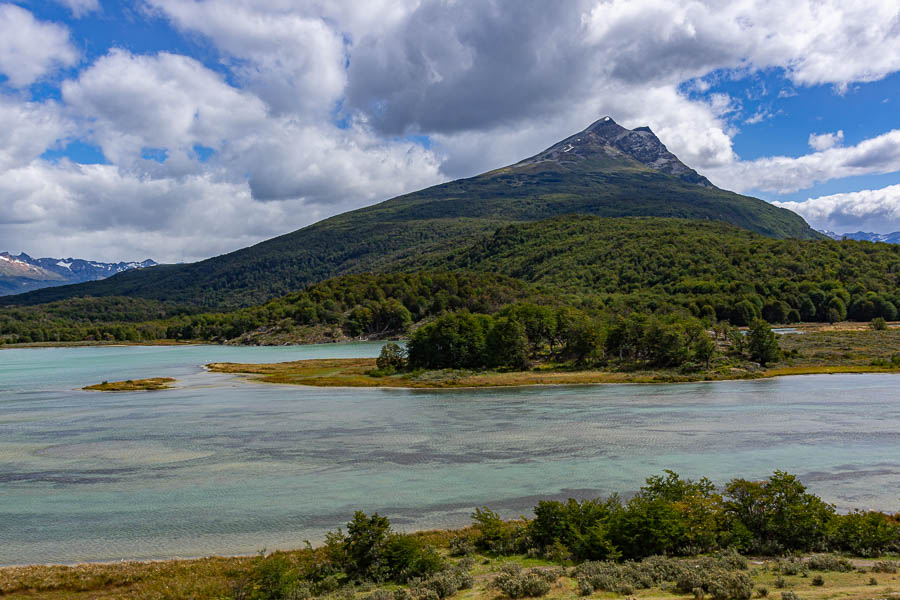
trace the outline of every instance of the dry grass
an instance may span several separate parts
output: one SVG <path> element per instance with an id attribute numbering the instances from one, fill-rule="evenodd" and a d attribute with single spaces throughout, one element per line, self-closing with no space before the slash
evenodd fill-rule
<path id="1" fill-rule="evenodd" d="M 4 599 L 81 600 L 95 599 L 150 600 L 170 600 L 181 599 L 210 600 L 231 598 L 231 584 L 246 579 L 254 559 L 250 557 L 212 557 L 203 559 L 153 562 L 131 562 L 67 566 L 37 566 L 0 568 L 0 594 Z M 756 586 L 766 586 L 769 591 L 768 599 L 779 600 L 782 591 L 792 590 L 803 600 L 862 600 L 872 598 L 900 598 L 900 574 L 868 573 L 869 560 L 855 560 L 862 570 L 848 573 L 813 572 L 808 576 L 785 576 L 786 588 L 778 589 L 775 584 L 774 560 L 760 560 L 751 564 L 751 573 Z M 461 591 L 453 600 L 498 600 L 497 591 L 488 588 L 488 584 L 500 565 L 510 559 L 529 567 L 548 565 L 547 561 L 522 557 L 491 558 L 478 556 L 473 573 L 476 582 L 473 589 Z M 579 598 L 572 579 L 563 576 L 552 588 L 547 598 L 573 600 Z M 690 597 L 659 588 L 637 590 L 632 596 L 637 598 L 683 600 Z M 440 547 L 446 547 L 445 540 L 458 532 L 435 531 L 419 534 L 428 541 Z M 826 582 L 823 586 L 811 585 L 815 574 L 821 574 Z M 594 593 L 593 598 L 622 598 L 611 593 Z M 361 600 L 367 593 L 357 588 L 355 596 Z M 308 551 L 301 550 L 287 553 L 291 557 Z M 868 584 L 871 577 L 877 579 L 877 585 Z"/>
<path id="2" fill-rule="evenodd" d="M 251 380 L 269 383 L 335 387 L 445 388 L 463 388 L 543 385 L 568 385 L 610 383 L 669 383 L 728 377 L 705 373 L 684 375 L 673 371 L 651 371 L 625 372 L 598 370 L 557 370 L 547 369 L 528 371 L 492 371 L 440 370 L 398 374 L 387 376 L 371 376 L 366 373 L 376 368 L 375 359 L 317 359 L 280 363 L 258 364 L 228 363 L 209 363 L 206 368 L 214 372 L 250 375 Z"/>
<path id="3" fill-rule="evenodd" d="M 152 378 L 120 381 L 116 382 L 104 382 L 97 384 L 86 386 L 82 389 L 90 391 L 115 392 L 144 391 L 153 391 L 169 389 L 176 379 L 167 377 L 159 377 L 157 378 Z"/>

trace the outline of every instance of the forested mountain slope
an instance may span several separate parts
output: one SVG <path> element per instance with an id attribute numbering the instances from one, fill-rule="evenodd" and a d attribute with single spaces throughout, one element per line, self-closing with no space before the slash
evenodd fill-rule
<path id="1" fill-rule="evenodd" d="M 583 131 L 520 163 L 471 178 L 442 184 L 335 217 L 239 251 L 188 265 L 168 265 L 124 273 L 103 281 L 51 289 L 0 299 L 2 304 L 35 304 L 84 295 L 141 297 L 219 310 L 253 305 L 339 274 L 369 271 L 391 272 L 397 263 L 409 263 L 422 254 L 465 248 L 501 226 L 569 214 L 583 214 L 609 217 L 640 216 L 682 217 L 713 222 L 722 221 L 775 238 L 815 239 L 825 237 L 809 228 L 801 216 L 763 201 L 721 190 L 678 160 L 647 127 L 628 131 L 606 117 Z"/>

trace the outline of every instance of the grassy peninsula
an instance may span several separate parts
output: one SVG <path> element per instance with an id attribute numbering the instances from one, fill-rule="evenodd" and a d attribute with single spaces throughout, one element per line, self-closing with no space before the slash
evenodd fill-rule
<path id="1" fill-rule="evenodd" d="M 377 359 L 324 359 L 265 364 L 211 363 L 206 367 L 213 372 L 241 374 L 259 382 L 330 387 L 369 387 L 436 388 L 615 383 L 665 383 L 757 378 L 790 375 L 840 373 L 900 373 L 900 328 L 877 330 L 850 323 L 830 325 L 800 326 L 799 332 L 779 336 L 780 358 L 764 367 L 751 361 L 731 348 L 731 342 L 719 339 L 720 355 L 710 361 L 709 368 L 696 363 L 680 368 L 652 368 L 633 363 L 588 366 L 571 363 L 546 363 L 524 370 L 480 368 L 413 369 L 390 372 L 379 368 Z"/>
<path id="2" fill-rule="evenodd" d="M 155 391 L 169 389 L 176 379 L 167 377 L 159 377 L 157 378 L 151 378 L 119 381 L 111 382 L 105 381 L 101 383 L 87 386 L 81 389 L 89 391 L 114 392 L 149 391 Z"/>

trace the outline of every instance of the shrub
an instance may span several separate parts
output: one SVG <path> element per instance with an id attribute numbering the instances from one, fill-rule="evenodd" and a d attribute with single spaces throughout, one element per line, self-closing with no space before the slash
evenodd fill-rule
<path id="1" fill-rule="evenodd" d="M 819 575 L 817 575 L 813 577 L 811 581 L 811 585 L 816 586 L 824 586 L 825 582 L 823 576 Z"/>
<path id="2" fill-rule="evenodd" d="M 474 580 L 472 576 L 466 569 L 454 568 L 438 572 L 423 582 L 419 583 L 417 587 L 433 591 L 439 599 L 447 598 L 460 590 L 469 589 L 473 586 Z"/>
<path id="3" fill-rule="evenodd" d="M 810 558 L 808 562 L 809 570 L 820 571 L 850 572 L 854 570 L 853 564 L 848 560 L 844 558 L 831 555 L 818 555 Z"/>
<path id="4" fill-rule="evenodd" d="M 789 590 L 781 593 L 781 600 L 799 600 L 799 599 L 798 595 L 794 592 Z"/>
<path id="5" fill-rule="evenodd" d="M 776 567 L 777 571 L 783 575 L 792 576 L 800 575 L 805 577 L 808 573 L 809 569 L 809 565 L 801 559 L 794 557 L 788 557 L 777 562 Z"/>
<path id="6" fill-rule="evenodd" d="M 747 600 L 752 597 L 753 587 L 753 581 L 747 573 L 719 568 L 706 569 L 696 568 L 684 569 L 675 582 L 675 589 L 682 593 L 693 593 L 694 589 L 700 588 L 714 600 Z"/>
<path id="7" fill-rule="evenodd" d="M 393 342 L 384 344 L 376 361 L 377 368 L 382 371 L 386 371 L 393 369 L 394 371 L 401 370 L 406 366 L 407 357 L 406 350 L 399 345 Z"/>
<path id="8" fill-rule="evenodd" d="M 765 586 L 760 585 L 762 586 L 758 586 L 756 590 L 757 594 L 760 598 L 765 598 L 768 596 L 769 592 L 768 588 Z"/>
<path id="9" fill-rule="evenodd" d="M 551 583 L 537 569 L 523 570 L 518 563 L 505 563 L 491 583 L 491 586 L 499 590 L 508 597 L 512 599 L 527 597 L 538 597 L 546 595 L 551 587 Z"/>
<path id="10" fill-rule="evenodd" d="M 500 555 L 512 554 L 523 550 L 523 544 L 524 525 L 517 523 L 508 523 L 502 520 L 498 514 L 488 508 L 476 508 L 472 516 L 478 530 L 478 536 L 475 540 L 475 546 Z"/>
<path id="11" fill-rule="evenodd" d="M 898 572 L 898 568 L 900 568 L 900 563 L 893 561 L 877 561 L 871 566 L 871 571 L 877 573 L 883 573 L 894 574 Z"/>
<path id="12" fill-rule="evenodd" d="M 886 321 L 883 317 L 877 317 L 872 319 L 870 323 L 870 328 L 874 330 L 882 331 L 888 329 Z"/>
<path id="13" fill-rule="evenodd" d="M 451 538 L 449 542 L 450 554 L 452 556 L 470 556 L 474 554 L 475 548 L 473 541 L 469 536 L 459 535 Z"/>

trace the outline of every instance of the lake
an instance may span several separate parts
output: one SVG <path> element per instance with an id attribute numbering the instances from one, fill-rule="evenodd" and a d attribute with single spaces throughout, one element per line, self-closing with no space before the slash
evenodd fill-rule
<path id="1" fill-rule="evenodd" d="M 400 530 L 467 525 L 473 507 L 487 505 L 508 517 L 527 513 L 538 499 L 595 496 L 636 490 L 646 477 L 670 468 L 688 477 L 708 476 L 719 484 L 733 477 L 763 478 L 777 468 L 797 474 L 811 490 L 841 508 L 900 509 L 900 377 L 888 374 L 806 376 L 748 381 L 666 385 L 609 385 L 437 391 L 315 388 L 255 384 L 227 375 L 206 373 L 201 365 L 215 361 L 266 362 L 316 358 L 377 356 L 381 344 L 335 344 L 318 346 L 265 348 L 212 346 L 150 347 L 97 347 L 0 350 L 0 564 L 11 564 L 184 557 L 211 554 L 248 554 L 263 549 L 298 547 L 347 522 L 355 509 L 386 514 Z M 176 390 L 107 394 L 79 390 L 89 383 L 155 376 L 177 377 Z"/>

